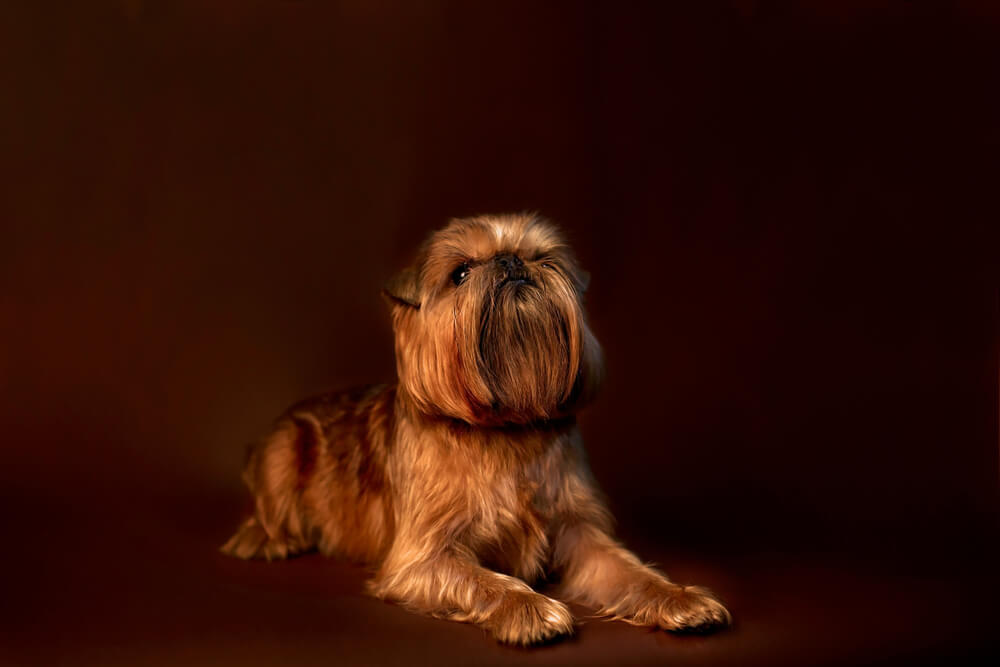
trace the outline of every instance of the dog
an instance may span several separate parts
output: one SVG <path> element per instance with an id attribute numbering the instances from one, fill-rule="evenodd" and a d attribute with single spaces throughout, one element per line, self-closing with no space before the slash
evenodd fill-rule
<path id="1" fill-rule="evenodd" d="M 243 477 L 254 497 L 255 511 L 221 550 L 236 557 L 276 559 L 313 549 L 366 563 L 375 569 L 368 589 L 378 597 L 432 616 L 477 624 L 501 642 L 524 646 L 572 634 L 575 623 L 565 600 L 591 607 L 599 614 L 638 625 L 674 631 L 706 631 L 731 624 L 730 612 L 705 588 L 678 585 L 642 562 L 612 537 L 610 517 L 587 465 L 575 413 L 596 394 L 602 371 L 601 349 L 587 324 L 582 299 L 588 280 L 558 229 L 534 213 L 455 219 L 427 239 L 413 265 L 394 278 L 383 291 L 392 311 L 398 383 L 318 396 L 294 405 L 278 419 L 272 432 L 250 450 Z M 530 587 L 545 578 L 558 581 L 556 600 Z"/>

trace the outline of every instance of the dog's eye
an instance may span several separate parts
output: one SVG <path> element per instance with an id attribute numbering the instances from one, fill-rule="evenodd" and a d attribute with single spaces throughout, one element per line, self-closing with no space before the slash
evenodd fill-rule
<path id="1" fill-rule="evenodd" d="M 468 264 L 462 264 L 453 271 L 450 277 L 452 281 L 456 286 L 461 284 L 466 279 L 470 272 L 470 268 Z"/>

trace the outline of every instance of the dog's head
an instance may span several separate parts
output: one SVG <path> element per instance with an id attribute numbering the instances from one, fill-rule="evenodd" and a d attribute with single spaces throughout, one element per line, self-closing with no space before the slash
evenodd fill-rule
<path id="1" fill-rule="evenodd" d="M 423 413 L 459 419 L 475 425 L 522 424 L 562 417 L 570 414 L 596 391 L 601 369 L 600 349 L 586 322 L 581 298 L 588 282 L 561 235 L 550 223 L 534 214 L 458 218 L 430 237 L 420 251 L 416 262 L 390 282 L 385 291 L 393 307 L 397 367 L 401 388 Z"/>

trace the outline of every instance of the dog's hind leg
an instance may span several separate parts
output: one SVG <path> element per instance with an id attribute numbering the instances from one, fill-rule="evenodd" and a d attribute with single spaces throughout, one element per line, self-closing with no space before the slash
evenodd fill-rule
<path id="1" fill-rule="evenodd" d="M 243 477 L 254 496 L 255 505 L 254 515 L 245 521 L 229 541 L 220 548 L 222 552 L 242 559 L 263 558 L 268 560 L 281 559 L 293 554 L 310 549 L 314 546 L 307 538 L 300 502 L 302 487 L 300 473 L 303 466 L 303 454 L 315 446 L 315 440 L 318 436 L 318 425 L 302 418 L 281 420 L 273 432 L 250 451 Z"/>
<path id="2" fill-rule="evenodd" d="M 255 517 L 250 517 L 240 527 L 237 531 L 220 549 L 223 553 L 242 559 L 250 559 L 260 557 L 269 559 L 284 558 L 287 554 L 287 548 L 282 554 L 281 543 L 270 539 Z"/>

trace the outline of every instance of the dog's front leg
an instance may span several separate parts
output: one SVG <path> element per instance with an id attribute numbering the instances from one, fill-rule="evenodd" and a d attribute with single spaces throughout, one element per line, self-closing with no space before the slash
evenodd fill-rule
<path id="1" fill-rule="evenodd" d="M 566 524 L 556 537 L 554 556 L 555 565 L 562 578 L 562 597 L 596 608 L 602 613 L 634 624 L 676 631 L 702 631 L 731 624 L 729 611 L 708 591 L 698 586 L 683 586 L 673 583 L 663 574 L 642 564 L 634 555 L 619 544 L 599 526 L 588 522 Z"/>
<path id="2" fill-rule="evenodd" d="M 522 580 L 495 572 L 481 566 L 472 553 L 459 547 L 449 547 L 430 552 L 416 552 L 397 541 L 371 583 L 371 590 L 378 597 L 399 602 L 409 608 L 441 618 L 473 623 L 487 630 L 499 641 L 523 645 L 541 642 L 573 632 L 573 619 L 568 609 L 563 603 L 535 592 Z"/>

